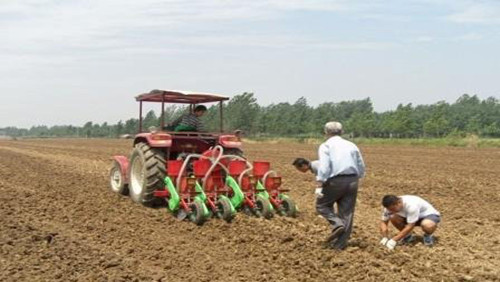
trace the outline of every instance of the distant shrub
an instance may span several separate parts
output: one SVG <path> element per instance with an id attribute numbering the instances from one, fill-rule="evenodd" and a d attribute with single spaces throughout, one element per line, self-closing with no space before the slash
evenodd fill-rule
<path id="1" fill-rule="evenodd" d="M 467 147 L 476 148 L 478 147 L 479 143 L 479 137 L 477 135 L 473 134 L 466 136 L 465 140 Z"/>
<path id="2" fill-rule="evenodd" d="M 425 146 L 442 147 L 446 146 L 457 147 L 467 147 L 471 148 L 486 147 L 493 147 L 500 148 L 500 139 L 495 139 L 493 138 L 489 139 L 481 138 L 476 135 L 469 135 L 464 138 L 459 138 L 458 135 L 455 135 L 444 138 L 393 138 L 389 139 L 385 138 L 354 138 L 350 139 L 344 136 L 344 138 L 348 139 L 359 145 L 383 145 L 392 146 L 396 145 L 409 146 Z M 261 143 L 280 144 L 294 143 L 307 144 L 319 144 L 323 142 L 325 138 L 287 137 L 260 137 L 256 138 L 248 138 L 243 142 L 252 143 L 256 143 L 263 142 Z"/>

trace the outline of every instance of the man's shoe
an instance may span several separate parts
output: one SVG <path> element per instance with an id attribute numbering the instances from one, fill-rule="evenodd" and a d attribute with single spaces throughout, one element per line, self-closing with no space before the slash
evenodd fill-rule
<path id="1" fill-rule="evenodd" d="M 416 238 L 413 234 L 409 234 L 402 239 L 399 241 L 403 244 L 410 244 L 416 240 Z"/>
<path id="2" fill-rule="evenodd" d="M 329 243 L 333 241 L 339 237 L 344 233 L 344 228 L 343 226 L 339 226 L 335 228 L 334 228 L 331 233 L 328 237 L 327 239 L 327 243 Z"/>
<path id="3" fill-rule="evenodd" d="M 432 247 L 434 245 L 435 241 L 435 239 L 433 235 L 431 234 L 424 234 L 423 239 L 424 246 L 425 245 L 429 247 Z"/>

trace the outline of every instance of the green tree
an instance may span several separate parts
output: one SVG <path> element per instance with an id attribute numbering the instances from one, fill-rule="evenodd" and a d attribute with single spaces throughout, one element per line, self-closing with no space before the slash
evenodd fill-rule
<path id="1" fill-rule="evenodd" d="M 323 132 L 323 126 L 329 121 L 339 120 L 337 114 L 336 108 L 336 104 L 332 102 L 327 102 L 319 105 L 313 110 L 312 117 L 312 132 L 320 134 Z"/>
<path id="2" fill-rule="evenodd" d="M 93 137 L 92 136 L 92 132 L 93 124 L 90 120 L 89 122 L 85 123 L 82 129 L 83 133 L 83 135 L 87 138 Z"/>
<path id="3" fill-rule="evenodd" d="M 146 115 L 143 120 L 143 125 L 142 123 L 143 131 L 147 131 L 150 127 L 159 127 L 159 120 L 153 110 L 150 110 Z"/>
<path id="4" fill-rule="evenodd" d="M 286 102 L 260 107 L 253 93 L 245 93 L 236 96 L 224 106 L 224 122 L 226 130 L 241 129 L 250 134 L 280 136 L 297 136 L 318 135 L 322 133 L 324 124 L 333 120 L 342 122 L 347 133 L 351 133 L 355 136 L 398 137 L 440 137 L 452 135 L 461 136 L 470 133 L 491 137 L 500 137 L 500 104 L 498 98 L 492 97 L 482 100 L 475 95 L 464 94 L 453 103 L 449 104 L 442 101 L 429 105 L 420 105 L 415 107 L 411 104 L 399 104 L 395 110 L 376 113 L 373 109 L 372 103 L 369 98 L 358 100 L 336 102 L 328 101 L 320 104 L 316 107 L 309 106 L 305 97 L 300 98 L 292 104 Z M 124 122 L 120 120 L 117 124 L 111 125 L 106 122 L 100 125 L 90 121 L 79 127 L 68 125 L 57 125 L 49 127 L 42 125 L 32 126 L 29 130 L 15 127 L 7 127 L 0 130 L 0 134 L 12 136 L 58 137 L 71 136 L 100 137 L 117 136 L 124 133 L 135 134 L 138 128 L 138 120 L 133 118 Z M 219 106 L 216 104 L 209 107 L 207 112 L 203 119 L 207 129 L 213 131 L 219 131 Z M 171 105 L 166 108 L 164 118 L 166 123 L 171 122 L 182 114 L 187 113 L 188 106 Z M 160 123 L 154 111 L 149 111 L 144 119 L 143 130 L 153 125 L 157 127 Z"/>
<path id="5" fill-rule="evenodd" d="M 259 111 L 259 107 L 257 103 L 253 93 L 244 92 L 243 94 L 234 96 L 227 104 L 224 114 L 225 116 L 224 120 L 226 125 L 227 125 L 227 129 L 232 130 L 239 129 L 244 131 L 248 133 L 252 133 L 255 129 L 255 124 Z"/>
<path id="6" fill-rule="evenodd" d="M 346 132 L 352 133 L 353 137 L 372 137 L 375 132 L 375 117 L 374 113 L 355 112 L 351 117 L 347 120 L 345 128 Z"/>
<path id="7" fill-rule="evenodd" d="M 310 134 L 314 127 L 312 124 L 313 110 L 307 103 L 306 97 L 300 97 L 292 106 L 291 118 L 290 122 L 292 127 L 295 128 L 293 134 L 299 134 L 303 135 L 306 134 Z"/>
<path id="8" fill-rule="evenodd" d="M 411 103 L 405 105 L 399 104 L 397 108 L 391 116 L 391 121 L 392 133 L 394 133 L 399 137 L 413 137 L 416 131 L 415 128 L 415 122 L 412 118 L 413 107 Z"/>
<path id="9" fill-rule="evenodd" d="M 429 118 L 424 122 L 423 126 L 424 132 L 426 136 L 438 137 L 442 137 L 448 134 L 451 130 L 450 122 L 446 118 L 448 115 L 449 109 L 449 105 L 443 101 L 441 101 L 431 107 L 431 114 Z"/>
<path id="10" fill-rule="evenodd" d="M 498 122 L 494 122 L 490 124 L 485 126 L 482 131 L 482 135 L 488 137 L 500 137 L 500 123 Z"/>
<path id="11" fill-rule="evenodd" d="M 138 119 L 131 118 L 125 122 L 124 131 L 125 133 L 130 134 L 136 134 L 138 131 L 139 123 Z"/>

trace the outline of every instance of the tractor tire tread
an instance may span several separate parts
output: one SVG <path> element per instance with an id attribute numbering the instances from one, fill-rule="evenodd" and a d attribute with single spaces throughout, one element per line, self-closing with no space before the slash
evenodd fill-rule
<path id="1" fill-rule="evenodd" d="M 144 143 L 139 143 L 136 145 L 136 149 L 141 151 L 144 158 L 144 166 L 146 170 L 145 176 L 145 188 L 141 196 L 141 201 L 144 205 L 149 206 L 154 206 L 160 203 L 162 199 L 155 198 L 153 193 L 157 190 L 164 190 L 164 179 L 166 175 L 166 161 L 164 156 L 164 152 L 158 149 L 151 147 Z"/>

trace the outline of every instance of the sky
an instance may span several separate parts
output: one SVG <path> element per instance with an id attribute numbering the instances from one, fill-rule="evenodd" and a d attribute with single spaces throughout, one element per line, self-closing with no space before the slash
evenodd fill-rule
<path id="1" fill-rule="evenodd" d="M 114 123 L 137 116 L 138 106 L 133 97 L 154 89 L 177 89 L 216 93 L 231 96 L 252 91 L 261 105 L 283 102 L 293 103 L 302 96 L 313 106 L 323 103 L 370 98 L 377 112 L 395 109 L 399 103 L 430 104 L 440 101 L 453 102 L 464 93 L 475 94 L 482 99 L 500 96 L 500 0 L 407 0 L 403 1 L 357 0 L 304 1 L 288 0 L 217 1 L 103 0 L 96 1 L 66 0 L 0 0 L 0 126 L 29 127 L 35 125 L 83 125 L 86 121 Z"/>

